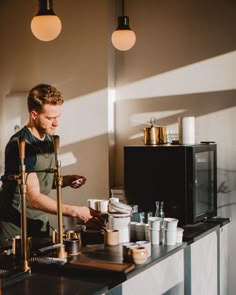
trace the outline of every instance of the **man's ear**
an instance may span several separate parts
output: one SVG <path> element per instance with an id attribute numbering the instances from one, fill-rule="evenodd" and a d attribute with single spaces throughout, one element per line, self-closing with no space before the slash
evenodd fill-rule
<path id="1" fill-rule="evenodd" d="M 35 120 L 36 119 L 38 115 L 37 111 L 33 110 L 31 112 L 32 119 Z"/>

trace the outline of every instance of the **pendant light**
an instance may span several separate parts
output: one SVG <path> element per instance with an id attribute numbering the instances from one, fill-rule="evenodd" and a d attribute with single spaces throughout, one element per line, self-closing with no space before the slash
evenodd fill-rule
<path id="1" fill-rule="evenodd" d="M 128 16 L 124 16 L 124 0 L 122 0 L 122 16 L 118 16 L 118 26 L 116 30 L 112 33 L 112 38 L 111 36 L 112 43 L 116 49 L 123 51 L 126 51 L 132 48 L 134 45 L 136 41 L 136 36 L 134 32 L 134 31 L 131 30 L 129 26 L 129 18 Z"/>
<path id="2" fill-rule="evenodd" d="M 37 38 L 42 41 L 50 41 L 55 39 L 60 34 L 62 26 L 60 18 L 54 13 L 53 8 L 53 0 L 38 0 L 38 4 L 39 8 L 38 12 L 33 18 L 31 22 L 31 30 L 34 36 Z"/>

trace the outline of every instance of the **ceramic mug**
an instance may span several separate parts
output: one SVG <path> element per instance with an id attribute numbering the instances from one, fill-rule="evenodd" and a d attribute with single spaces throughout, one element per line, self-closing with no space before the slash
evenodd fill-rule
<path id="1" fill-rule="evenodd" d="M 104 244 L 110 246 L 118 245 L 119 243 L 119 232 L 118 230 L 106 229 L 104 232 Z"/>
<path id="2" fill-rule="evenodd" d="M 136 264 L 142 264 L 146 262 L 148 258 L 149 254 L 147 249 L 146 248 L 141 246 L 137 246 L 137 247 L 130 248 L 129 253 L 129 254 L 132 258 L 133 262 Z"/>

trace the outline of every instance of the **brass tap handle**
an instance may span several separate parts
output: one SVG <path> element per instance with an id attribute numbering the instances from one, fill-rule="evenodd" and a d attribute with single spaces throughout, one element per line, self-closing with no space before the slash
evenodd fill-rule
<path id="1" fill-rule="evenodd" d="M 25 139 L 24 137 L 20 137 L 19 140 L 19 155 L 21 163 L 22 164 L 24 164 L 25 154 Z"/>
<path id="2" fill-rule="evenodd" d="M 54 145 L 54 149 L 55 153 L 56 161 L 58 160 L 59 150 L 59 136 L 58 135 L 54 135 L 53 137 Z"/>
<path id="3" fill-rule="evenodd" d="M 65 246 L 63 243 L 63 223 L 62 204 L 62 187 L 63 179 L 61 175 L 61 163 L 58 159 L 59 151 L 59 136 L 55 135 L 53 137 L 54 143 L 54 147 L 56 164 L 56 168 L 55 177 L 56 181 L 57 197 L 57 208 L 58 228 L 58 236 L 59 242 L 61 246 L 58 250 L 57 254 L 59 258 L 65 258 L 67 257 L 67 253 L 65 251 Z"/>
<path id="4" fill-rule="evenodd" d="M 21 198 L 21 247 L 23 262 L 23 267 L 25 272 L 30 270 L 28 263 L 27 242 L 28 242 L 27 233 L 27 222 L 26 201 L 26 194 L 27 190 L 26 181 L 26 170 L 24 162 L 25 156 L 25 138 L 20 136 L 19 141 L 19 149 L 20 165 L 19 169 L 20 169 L 19 179 L 18 181 L 20 186 Z"/>

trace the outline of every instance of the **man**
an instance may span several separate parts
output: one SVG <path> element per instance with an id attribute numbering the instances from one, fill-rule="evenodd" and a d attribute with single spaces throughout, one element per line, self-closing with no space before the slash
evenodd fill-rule
<path id="1" fill-rule="evenodd" d="M 21 212 L 21 192 L 18 183 L 13 177 L 19 175 L 20 160 L 19 155 L 19 138 L 25 138 L 25 152 L 24 163 L 26 167 L 26 185 L 27 191 L 26 195 L 27 205 L 27 219 L 28 235 L 32 237 L 43 237 L 49 235 L 49 226 L 48 213 L 53 214 L 57 214 L 57 202 L 48 196 L 54 185 L 54 173 L 48 173 L 51 168 L 55 168 L 55 155 L 53 139 L 53 135 L 58 124 L 58 120 L 61 113 L 61 108 L 64 101 L 62 95 L 55 87 L 45 84 L 39 84 L 30 90 L 28 97 L 28 104 L 29 120 L 26 126 L 25 126 L 10 138 L 5 150 L 5 171 L 2 179 L 3 183 L 0 193 L 0 247 L 6 246 L 6 241 L 17 235 L 20 235 Z M 62 203 L 62 212 L 64 216 L 76 217 L 83 223 L 93 220 L 102 221 L 102 216 L 97 212 L 85 206 L 76 206 Z M 87 178 L 77 175 L 68 175 L 63 177 L 62 187 L 69 186 L 73 188 L 78 188 L 85 184 Z"/>

